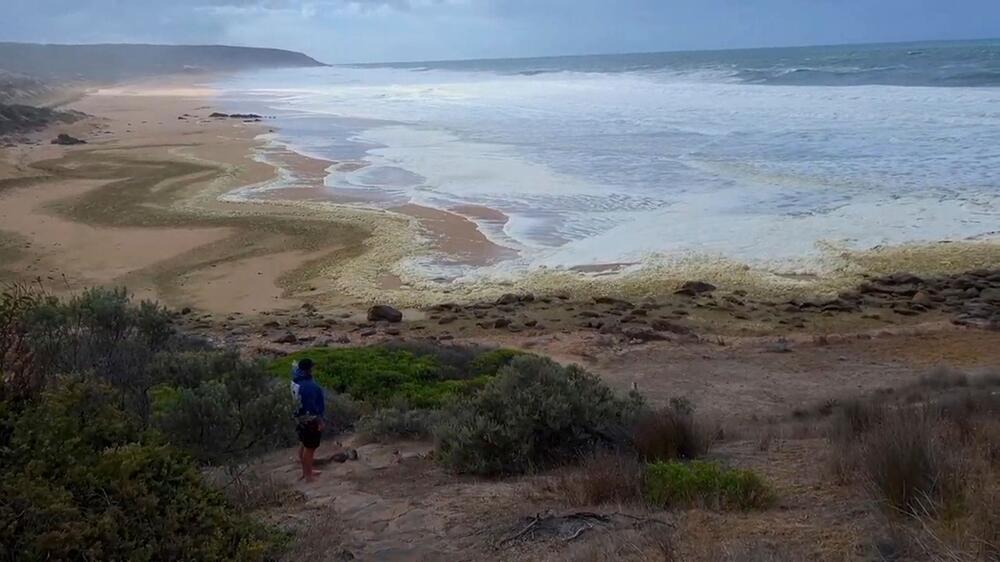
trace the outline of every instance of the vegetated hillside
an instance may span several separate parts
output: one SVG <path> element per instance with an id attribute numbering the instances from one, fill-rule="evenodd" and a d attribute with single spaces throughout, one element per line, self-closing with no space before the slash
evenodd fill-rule
<path id="1" fill-rule="evenodd" d="M 26 100 L 30 100 L 47 94 L 52 90 L 49 86 L 39 79 L 21 74 L 3 71 L 1 67 L 0 70 L 0 104 L 24 103 Z M 0 67 L 5 66 L 4 59 L 0 58 Z"/>
<path id="2" fill-rule="evenodd" d="M 231 71 L 266 68 L 323 66 L 320 62 L 301 53 L 276 49 L 221 46 L 183 46 L 124 44 L 61 45 L 18 43 L 0 43 L 0 69 L 14 73 L 26 74 L 48 80 L 114 80 L 138 76 L 203 71 Z"/>
<path id="3" fill-rule="evenodd" d="M 76 112 L 67 112 L 54 110 L 49 108 L 35 107 L 24 105 L 9 105 L 0 103 L 0 136 L 15 133 L 23 133 L 41 129 L 54 122 L 70 123 L 82 118 L 83 114 Z"/>

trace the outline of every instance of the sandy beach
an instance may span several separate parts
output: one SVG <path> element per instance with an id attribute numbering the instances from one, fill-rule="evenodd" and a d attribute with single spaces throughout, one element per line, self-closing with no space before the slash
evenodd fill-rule
<path id="1" fill-rule="evenodd" d="M 351 304 L 359 299 L 308 282 L 323 268 L 340 265 L 363 251 L 381 231 L 393 230 L 393 237 L 418 238 L 421 224 L 429 234 L 428 250 L 472 263 L 484 263 L 504 252 L 479 233 L 474 224 L 459 215 L 407 204 L 391 213 L 324 209 L 323 205 L 350 202 L 331 196 L 321 188 L 325 168 L 334 164 L 291 153 L 276 156 L 280 169 L 255 157 L 267 124 L 248 120 L 211 118 L 214 92 L 180 77 L 93 91 L 69 106 L 92 117 L 57 130 L 87 140 L 87 144 L 67 148 L 47 143 L 56 131 L 37 133 L 33 142 L 3 149 L 0 218 L 4 256 L 0 276 L 5 281 L 40 282 L 53 292 L 72 292 L 88 286 L 123 284 L 139 296 L 210 311 L 251 313 L 293 306 L 304 296 L 333 305 Z M 265 191 L 255 201 L 225 202 L 219 196 L 240 187 L 267 185 L 287 168 L 301 184 L 275 198 Z M 391 289 L 400 285 L 388 271 L 391 262 L 369 269 Z"/>

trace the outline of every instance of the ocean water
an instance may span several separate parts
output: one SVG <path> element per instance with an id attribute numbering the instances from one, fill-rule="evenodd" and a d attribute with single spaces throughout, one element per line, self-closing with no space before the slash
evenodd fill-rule
<path id="1" fill-rule="evenodd" d="M 509 217 L 507 224 L 483 223 L 480 228 L 495 242 L 520 250 L 520 257 L 491 267 L 445 272 L 467 276 L 507 274 L 533 268 L 620 263 L 637 264 L 695 258 L 733 260 L 780 272 L 818 272 L 832 251 L 911 243 L 990 238 L 1000 235 L 1000 41 L 957 42 L 341 66 L 241 74 L 220 83 L 228 106 L 278 115 L 273 143 L 334 161 L 357 160 L 367 165 L 347 173 L 331 169 L 325 183 L 331 191 L 378 194 L 383 207 L 407 201 L 444 209 L 473 203 L 497 209 Z"/>

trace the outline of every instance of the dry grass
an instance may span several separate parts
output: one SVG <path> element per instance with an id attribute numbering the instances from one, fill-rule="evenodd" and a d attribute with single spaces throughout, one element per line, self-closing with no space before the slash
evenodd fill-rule
<path id="1" fill-rule="evenodd" d="M 888 516 L 903 523 L 909 531 L 915 556 L 944 561 L 1000 560 L 1000 420 L 1000 392 L 993 377 L 972 377 L 946 370 L 937 370 L 910 387 L 872 399 L 841 403 L 830 423 L 831 463 L 842 482 L 858 481 L 867 485 L 874 497 L 884 505 Z"/>
<path id="2" fill-rule="evenodd" d="M 635 504 L 643 502 L 643 490 L 644 466 L 636 457 L 608 451 L 598 451 L 584 459 L 577 468 L 565 470 L 543 483 L 543 492 L 553 495 L 568 505 L 577 506 L 593 506 L 605 504 Z"/>
<path id="3" fill-rule="evenodd" d="M 672 407 L 645 414 L 638 420 L 633 429 L 632 440 L 637 453 L 644 461 L 651 462 L 667 460 L 699 458 L 708 452 L 712 444 L 711 432 L 696 420 L 692 412 L 676 407 Z"/>
<path id="4" fill-rule="evenodd" d="M 545 558 L 545 562 L 604 562 L 609 561 L 632 562 L 679 562 L 683 560 L 678 556 L 673 536 L 670 531 L 661 527 L 650 527 L 643 529 L 630 529 L 622 532 L 604 533 L 588 540 L 571 545 L 563 551 Z"/>

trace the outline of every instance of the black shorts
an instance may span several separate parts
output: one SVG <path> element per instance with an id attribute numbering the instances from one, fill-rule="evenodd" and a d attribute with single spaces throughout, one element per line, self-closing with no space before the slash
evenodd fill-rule
<path id="1" fill-rule="evenodd" d="M 307 449 L 317 449 L 321 443 L 322 433 L 319 420 L 313 419 L 298 422 L 296 429 L 299 439 L 303 447 Z"/>

